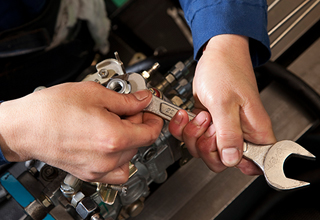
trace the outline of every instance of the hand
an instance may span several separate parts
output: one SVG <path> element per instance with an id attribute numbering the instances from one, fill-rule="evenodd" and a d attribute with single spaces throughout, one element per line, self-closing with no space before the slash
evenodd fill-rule
<path id="1" fill-rule="evenodd" d="M 236 35 L 219 35 L 210 39 L 203 54 L 198 63 L 193 83 L 194 95 L 196 101 L 195 106 L 199 113 L 194 120 L 188 123 L 187 114 L 183 111 L 178 112 L 169 125 L 170 132 L 177 138 L 184 141 L 190 153 L 195 157 L 201 157 L 211 170 L 219 173 L 227 167 L 237 166 L 244 173 L 249 175 L 262 174 L 261 170 L 252 163 L 242 158 L 243 146 L 243 140 L 258 144 L 270 144 L 276 142 L 272 129 L 271 121 L 264 108 L 261 102 L 250 57 L 248 42 L 247 37 Z M 206 111 L 199 112 L 201 109 Z"/>
<path id="2" fill-rule="evenodd" d="M 157 138 L 161 131 L 163 124 L 163 120 L 153 114 L 140 112 L 150 103 L 152 95 L 148 90 L 143 90 L 133 94 L 119 94 L 94 82 L 82 82 L 62 84 L 39 91 L 19 99 L 5 102 L 0 105 L 0 145 L 5 157 L 8 161 L 24 161 L 32 159 L 37 159 L 64 170 L 85 181 L 115 184 L 126 182 L 129 174 L 128 163 L 136 153 L 138 147 L 151 145 Z"/>

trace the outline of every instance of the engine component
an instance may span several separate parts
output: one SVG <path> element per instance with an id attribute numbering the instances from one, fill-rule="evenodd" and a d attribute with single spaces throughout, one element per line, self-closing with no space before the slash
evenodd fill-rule
<path id="1" fill-rule="evenodd" d="M 167 168 L 176 162 L 178 164 L 184 164 L 190 156 L 185 154 L 185 150 L 182 143 L 170 134 L 168 128 L 168 122 L 165 122 L 158 139 L 150 146 L 139 147 L 137 154 L 131 160 L 129 169 L 131 178 L 123 185 L 115 185 L 84 182 L 74 176 L 40 161 L 33 160 L 22 163 L 23 169 L 20 164 L 15 172 L 16 166 L 9 172 L 15 174 L 14 176 L 8 173 L 1 177 L 1 183 L 4 188 L 0 188 L 0 200 L 9 199 L 9 193 L 23 207 L 24 213 L 36 220 L 41 219 L 83 219 L 97 220 L 106 219 L 110 220 L 125 219 L 136 216 L 142 211 L 146 197 L 150 194 L 150 185 L 154 183 L 161 184 L 168 178 Z M 148 70 L 143 71 L 141 75 L 137 73 L 126 74 L 123 64 L 118 54 L 116 54 L 116 59 L 108 59 L 96 64 L 96 73 L 87 75 L 82 81 L 93 81 L 103 85 L 107 88 L 125 94 L 145 88 L 145 80 L 149 81 L 148 86 L 153 93 L 169 102 L 179 103 L 180 106 L 187 106 L 192 109 L 191 81 L 186 65 L 179 61 L 164 77 L 158 72 L 159 64 L 155 64 Z M 27 200 L 21 198 L 21 194 L 17 193 L 11 186 L 11 182 L 18 184 L 21 192 L 25 192 Z M 17 219 L 25 219 L 25 214 Z M 44 87 L 40 87 L 36 90 L 46 89 Z M 154 89 L 150 87 L 157 87 L 162 89 Z M 185 162 L 179 163 L 179 158 Z M 137 83 L 138 79 L 142 83 Z M 146 79 L 142 78 L 142 74 Z"/>

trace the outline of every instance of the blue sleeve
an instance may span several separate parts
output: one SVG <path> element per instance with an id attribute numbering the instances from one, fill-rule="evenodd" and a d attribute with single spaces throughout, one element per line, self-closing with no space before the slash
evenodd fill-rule
<path id="1" fill-rule="evenodd" d="M 202 47 L 211 37 L 222 34 L 232 34 L 243 35 L 249 37 L 249 44 L 252 63 L 254 67 L 261 65 L 269 60 L 271 55 L 269 38 L 267 31 L 267 5 L 266 0 L 179 0 L 182 8 L 184 11 L 186 20 L 191 29 L 194 43 L 194 55 L 195 59 L 199 59 L 202 53 Z"/>
<path id="2" fill-rule="evenodd" d="M 6 164 L 9 163 L 5 158 L 3 155 L 2 150 L 1 152 L 1 147 L 0 150 L 0 165 Z"/>
<path id="3" fill-rule="evenodd" d="M 9 163 L 5 158 L 1 150 L 1 145 L 0 148 L 0 165 L 1 165 Z M 1 104 L 1 103 L 4 101 L 0 100 L 0 106 Z"/>

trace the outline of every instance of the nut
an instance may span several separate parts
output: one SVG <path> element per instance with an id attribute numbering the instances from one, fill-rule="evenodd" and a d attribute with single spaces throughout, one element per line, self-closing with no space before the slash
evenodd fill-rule
<path id="1" fill-rule="evenodd" d="M 98 206 L 90 197 L 86 197 L 80 201 L 76 207 L 76 210 L 78 214 L 79 214 L 81 218 L 85 219 L 90 216 L 98 212 Z"/>
<path id="2" fill-rule="evenodd" d="M 81 192 L 80 192 L 76 193 L 76 194 L 72 196 L 71 203 L 72 206 L 74 207 L 78 206 L 76 205 L 86 196 Z"/>

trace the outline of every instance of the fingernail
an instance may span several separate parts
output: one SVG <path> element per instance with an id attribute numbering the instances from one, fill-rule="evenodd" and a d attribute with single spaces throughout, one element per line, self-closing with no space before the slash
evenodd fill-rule
<path id="1" fill-rule="evenodd" d="M 206 114 L 204 112 L 200 112 L 195 118 L 193 121 L 193 123 L 197 126 L 201 126 L 207 119 Z"/>
<path id="2" fill-rule="evenodd" d="M 234 148 L 224 148 L 222 151 L 222 158 L 226 166 L 228 166 L 232 167 L 236 165 L 239 161 L 239 153 L 238 149 Z"/>
<path id="3" fill-rule="evenodd" d="M 136 98 L 137 100 L 141 101 L 145 99 L 150 95 L 150 91 L 145 89 L 146 90 L 141 90 L 134 93 L 133 94 Z"/>
<path id="4" fill-rule="evenodd" d="M 182 113 L 179 111 L 178 112 L 173 119 L 174 123 L 178 125 L 180 125 L 181 121 L 182 121 L 183 117 Z"/>

